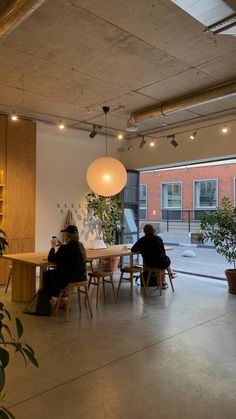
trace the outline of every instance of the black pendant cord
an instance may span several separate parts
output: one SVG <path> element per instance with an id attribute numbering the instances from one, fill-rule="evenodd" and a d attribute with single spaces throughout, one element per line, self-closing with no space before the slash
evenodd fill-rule
<path id="1" fill-rule="evenodd" d="M 108 147 L 107 142 L 107 115 L 109 111 L 109 107 L 105 106 L 103 108 L 103 112 L 105 113 L 105 117 L 106 133 L 106 158 L 107 156 L 107 151 Z"/>
<path id="2" fill-rule="evenodd" d="M 107 151 L 108 153 L 107 147 L 108 149 L 107 140 L 107 112 L 105 115 L 106 130 L 106 158 L 107 156 Z"/>

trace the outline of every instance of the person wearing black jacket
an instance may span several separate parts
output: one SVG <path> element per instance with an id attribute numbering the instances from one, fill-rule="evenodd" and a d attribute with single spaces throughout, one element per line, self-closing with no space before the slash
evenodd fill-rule
<path id="1" fill-rule="evenodd" d="M 143 260 L 144 279 L 147 275 L 147 268 L 157 268 L 165 270 L 165 269 L 170 268 L 170 264 L 171 262 L 169 258 L 166 254 L 163 241 L 161 237 L 156 234 L 156 229 L 150 224 L 144 225 L 144 236 L 142 237 L 132 246 L 131 251 L 141 253 Z M 162 287 L 167 288 L 167 284 L 163 278 Z"/>
<path id="2" fill-rule="evenodd" d="M 57 250 L 55 249 L 57 248 L 55 240 L 51 239 L 51 248 L 48 255 L 48 261 L 53 263 L 56 265 L 55 269 L 51 269 L 45 272 L 44 277 L 43 289 L 47 292 L 49 299 L 53 296 L 57 297 L 62 289 L 66 287 L 71 282 L 77 282 L 86 280 L 86 253 L 83 245 L 79 240 L 79 236 L 77 227 L 73 225 L 69 225 L 66 229 L 60 231 L 64 233 L 65 239 L 65 244 L 60 244 Z"/>

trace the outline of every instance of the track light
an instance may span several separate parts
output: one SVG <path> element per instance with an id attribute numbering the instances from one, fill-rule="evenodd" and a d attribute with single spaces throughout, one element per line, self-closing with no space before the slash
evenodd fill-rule
<path id="1" fill-rule="evenodd" d="M 93 125 L 93 130 L 89 135 L 89 137 L 93 139 L 97 134 L 96 129 L 96 125 Z"/>
<path id="2" fill-rule="evenodd" d="M 175 142 L 175 135 L 176 134 L 167 136 L 167 140 L 168 139 L 172 138 L 171 143 L 172 146 L 173 144 L 173 147 L 178 148 L 179 144 L 178 144 L 176 140 Z"/>
<path id="3" fill-rule="evenodd" d="M 190 136 L 189 138 L 192 140 L 194 140 L 195 136 L 196 138 L 197 133 L 196 129 Z"/>
<path id="4" fill-rule="evenodd" d="M 17 121 L 18 119 L 18 117 L 15 111 L 16 110 L 13 110 L 11 116 L 11 120 L 13 121 Z"/>
<path id="5" fill-rule="evenodd" d="M 140 138 L 142 138 L 140 142 L 139 148 L 142 149 L 146 143 L 146 142 L 143 136 Z"/>

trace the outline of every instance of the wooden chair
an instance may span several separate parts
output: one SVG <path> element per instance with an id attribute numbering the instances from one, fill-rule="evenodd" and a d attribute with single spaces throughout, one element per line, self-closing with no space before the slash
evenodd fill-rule
<path id="1" fill-rule="evenodd" d="M 93 265 L 93 261 L 91 260 L 92 261 L 86 260 L 86 265 L 89 265 L 89 268 L 88 269 L 93 272 L 94 270 Z"/>
<path id="2" fill-rule="evenodd" d="M 135 279 L 140 278 L 141 281 L 143 286 L 145 296 L 147 296 L 147 290 L 143 275 L 143 268 L 138 266 L 134 266 L 130 267 L 128 266 L 126 267 L 121 268 L 121 273 L 118 287 L 117 292 L 117 297 L 119 297 L 119 295 L 121 284 L 123 279 L 127 279 L 130 281 L 130 296 L 131 302 L 133 299 L 133 284 Z M 128 276 L 130 277 L 126 278 L 124 276 L 126 273 L 130 275 Z"/>
<path id="3" fill-rule="evenodd" d="M 78 298 L 79 310 L 81 313 L 81 304 L 80 295 L 83 294 L 85 295 L 85 305 L 88 304 L 89 312 L 90 312 L 90 316 L 93 317 L 93 315 L 89 297 L 88 288 L 88 280 L 85 280 L 85 281 L 69 283 L 66 287 L 66 288 L 61 290 L 55 306 L 55 312 L 57 315 L 63 299 L 64 302 L 65 300 L 65 304 L 66 320 L 68 321 L 70 316 L 71 304 L 71 295 L 77 293 Z"/>
<path id="4" fill-rule="evenodd" d="M 117 296 L 113 279 L 113 272 L 111 271 L 94 271 L 88 273 L 89 279 L 88 289 L 89 289 L 91 284 L 97 287 L 96 298 L 96 307 L 98 307 L 100 286 L 102 283 L 103 289 L 103 297 L 105 301 L 105 283 L 110 283 L 112 286 L 114 298 L 117 303 L 118 301 Z"/>
<path id="5" fill-rule="evenodd" d="M 9 268 L 9 273 L 8 278 L 6 283 L 5 292 L 6 294 L 10 283 L 12 279 L 12 265 L 10 265 Z"/>
<path id="6" fill-rule="evenodd" d="M 146 284 L 146 286 L 148 289 L 151 273 L 154 273 L 156 277 L 157 281 L 157 287 L 159 286 L 160 297 L 162 294 L 162 286 L 163 274 L 165 278 L 165 272 L 169 278 L 169 279 L 173 293 L 174 292 L 173 281 L 172 283 L 171 271 L 167 269 L 168 270 L 164 270 L 157 268 L 146 268 L 146 270 L 148 273 Z"/>

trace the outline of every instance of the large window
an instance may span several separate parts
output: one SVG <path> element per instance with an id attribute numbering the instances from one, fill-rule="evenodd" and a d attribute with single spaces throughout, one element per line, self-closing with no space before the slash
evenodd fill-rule
<path id="1" fill-rule="evenodd" d="M 175 220 L 181 219 L 182 197 L 182 187 L 181 182 L 177 182 L 173 183 L 163 183 L 162 186 L 162 219 L 177 219 Z"/>
<path id="2" fill-rule="evenodd" d="M 147 185 L 145 184 L 140 184 L 139 196 L 140 198 L 139 203 L 140 201 L 139 212 L 139 218 L 145 220 L 147 219 Z"/>
<path id="3" fill-rule="evenodd" d="M 195 206 L 194 216 L 195 220 L 199 220 L 199 216 L 201 212 L 205 210 L 210 211 L 215 209 L 216 208 L 218 199 L 217 194 L 217 180 L 213 179 L 215 180 L 207 180 L 195 181 L 194 184 L 194 208 Z"/>
<path id="4" fill-rule="evenodd" d="M 195 181 L 195 209 L 212 209 L 216 208 L 217 204 L 217 180 L 202 180 L 200 181 Z"/>

